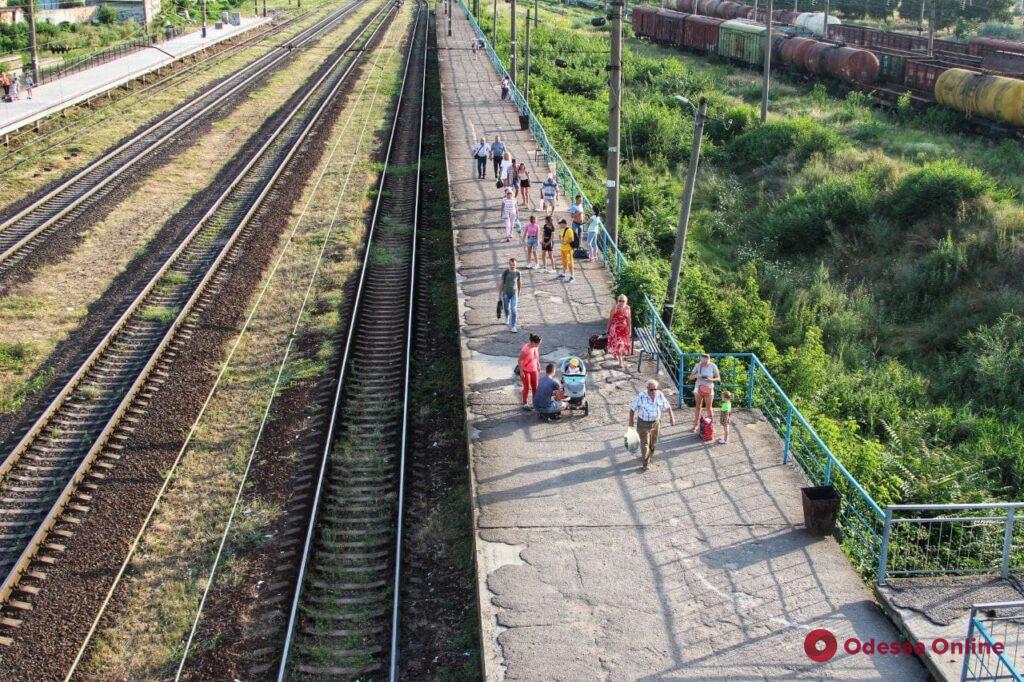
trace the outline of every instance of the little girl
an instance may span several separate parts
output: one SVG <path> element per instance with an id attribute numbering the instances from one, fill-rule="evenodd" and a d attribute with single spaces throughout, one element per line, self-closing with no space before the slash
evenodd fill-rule
<path id="1" fill-rule="evenodd" d="M 720 406 L 720 423 L 723 428 L 723 436 L 716 441 L 720 444 L 727 444 L 729 441 L 729 421 L 731 410 L 731 400 L 733 396 L 729 390 L 722 391 L 722 400 Z"/>
<path id="2" fill-rule="evenodd" d="M 511 241 L 511 237 L 514 225 L 518 217 L 517 208 L 517 203 L 510 188 L 505 191 L 505 196 L 502 202 L 502 209 L 501 216 L 504 222 L 505 228 L 506 242 Z"/>

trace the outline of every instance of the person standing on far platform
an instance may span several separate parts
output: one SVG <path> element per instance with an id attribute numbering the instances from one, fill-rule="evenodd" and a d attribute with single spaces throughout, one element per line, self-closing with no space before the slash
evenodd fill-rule
<path id="1" fill-rule="evenodd" d="M 649 379 L 646 385 L 646 389 L 636 396 L 630 406 L 628 422 L 629 427 L 635 427 L 640 438 L 642 467 L 645 472 L 653 459 L 660 430 L 661 411 L 668 411 L 670 425 L 675 426 L 674 415 L 670 405 L 663 392 L 659 390 L 657 380 Z"/>
<path id="2" fill-rule="evenodd" d="M 499 173 L 501 168 L 501 164 L 505 151 L 505 146 L 499 136 L 495 136 L 494 141 L 490 146 L 489 154 L 493 162 L 494 175 L 496 179 L 500 178 Z"/>
<path id="3" fill-rule="evenodd" d="M 479 142 L 474 149 L 474 156 L 476 163 L 476 168 L 479 180 L 486 178 L 486 167 L 488 158 L 490 151 L 490 145 L 487 144 L 484 137 L 480 137 Z"/>
<path id="4" fill-rule="evenodd" d="M 33 97 L 33 92 L 35 84 L 31 74 L 27 74 L 25 78 L 24 85 L 27 95 L 27 99 L 31 100 Z"/>

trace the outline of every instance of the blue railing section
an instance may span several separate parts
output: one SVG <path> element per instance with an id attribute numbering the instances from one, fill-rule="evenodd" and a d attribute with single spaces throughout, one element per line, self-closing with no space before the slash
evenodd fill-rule
<path id="1" fill-rule="evenodd" d="M 1021 672 L 1024 656 L 1022 645 L 1024 601 L 973 605 L 971 609 L 965 647 L 964 661 L 961 673 L 961 681 L 1012 680 L 1018 682 L 1024 682 Z"/>
<path id="2" fill-rule="evenodd" d="M 757 357 L 751 353 L 718 353 L 712 354 L 722 373 L 724 386 L 734 393 L 734 398 L 761 412 L 784 442 L 783 462 L 794 459 L 812 485 L 833 485 L 842 499 L 838 526 L 848 554 L 861 571 L 875 571 L 880 551 L 882 530 L 885 513 L 828 448 Z M 458 1 L 499 75 L 510 79 L 512 99 L 521 114 L 528 119 L 528 127 L 557 178 L 562 191 L 572 197 L 581 194 L 586 212 L 591 213 L 592 205 L 566 162 L 551 144 L 546 131 L 515 84 L 481 28 L 463 0 Z M 699 355 L 685 353 L 663 321 L 653 301 L 645 295 L 643 305 L 645 309 L 643 318 L 661 353 L 660 361 L 677 387 L 679 405 L 693 392 L 687 381 L 689 371 L 699 360 Z M 602 228 L 599 235 L 599 244 L 604 262 L 617 282 L 628 261 Z"/>

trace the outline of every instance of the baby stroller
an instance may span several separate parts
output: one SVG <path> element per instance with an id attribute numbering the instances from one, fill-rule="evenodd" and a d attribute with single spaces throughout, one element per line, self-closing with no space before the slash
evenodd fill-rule
<path id="1" fill-rule="evenodd" d="M 579 357 L 571 356 L 561 360 L 560 367 L 561 380 L 567 403 L 567 410 L 583 410 L 583 416 L 589 415 L 589 406 L 586 397 L 586 379 L 587 371 L 585 363 Z"/>

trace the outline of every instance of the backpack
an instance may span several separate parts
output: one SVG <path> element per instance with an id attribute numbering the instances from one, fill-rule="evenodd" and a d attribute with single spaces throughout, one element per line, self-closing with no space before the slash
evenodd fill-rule
<path id="1" fill-rule="evenodd" d="M 700 423 L 700 437 L 702 441 L 708 442 L 713 441 L 714 435 L 713 419 L 709 417 L 702 417 Z"/>
<path id="2" fill-rule="evenodd" d="M 576 247 L 574 250 L 574 258 L 581 259 L 589 259 L 590 255 L 589 251 L 587 249 L 580 247 Z"/>

